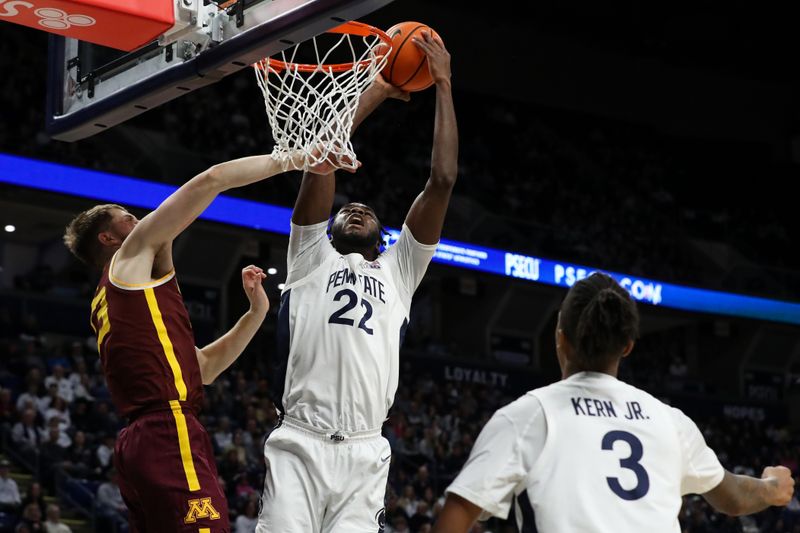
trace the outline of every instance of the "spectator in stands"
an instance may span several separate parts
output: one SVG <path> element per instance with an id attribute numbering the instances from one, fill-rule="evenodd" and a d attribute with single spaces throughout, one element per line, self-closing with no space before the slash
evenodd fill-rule
<path id="1" fill-rule="evenodd" d="M 105 401 L 97 401 L 93 403 L 93 408 L 88 415 L 85 430 L 93 434 L 115 434 L 120 426 L 119 421 L 115 413 L 112 413 L 109 407 L 109 403 Z"/>
<path id="2" fill-rule="evenodd" d="M 427 503 L 423 501 L 419 501 L 416 510 L 415 514 L 410 517 L 409 524 L 411 531 L 418 532 L 422 530 L 426 525 L 428 526 L 432 525 L 432 513 Z"/>
<path id="3" fill-rule="evenodd" d="M 96 459 L 97 469 L 96 473 L 103 474 L 111 469 L 115 442 L 115 435 L 108 433 L 102 436 L 102 441 L 96 451 Z"/>
<path id="4" fill-rule="evenodd" d="M 98 515 L 108 523 L 117 526 L 121 526 L 127 523 L 127 509 L 121 495 L 118 483 L 118 476 L 115 469 L 111 468 L 107 473 L 107 480 L 98 487 L 96 503 Z"/>
<path id="5" fill-rule="evenodd" d="M 28 408 L 39 409 L 40 395 L 43 389 L 42 384 L 41 371 L 37 368 L 30 368 L 25 378 L 26 390 L 18 396 L 16 403 L 16 408 L 17 412 L 22 412 Z"/>
<path id="6" fill-rule="evenodd" d="M 46 519 L 44 523 L 46 533 L 71 533 L 71 529 L 61 521 L 60 508 L 57 504 L 51 504 L 47 506 Z"/>
<path id="7" fill-rule="evenodd" d="M 90 401 L 94 399 L 90 392 L 93 386 L 86 363 L 85 358 L 81 354 L 82 346 L 78 341 L 72 344 L 73 350 L 73 354 L 77 349 L 78 355 L 73 355 L 74 367 L 68 378 L 74 398 L 73 400 L 83 399 Z"/>
<path id="8" fill-rule="evenodd" d="M 91 432 L 91 420 L 90 405 L 85 399 L 77 399 L 70 405 L 70 415 L 73 431 Z"/>
<path id="9" fill-rule="evenodd" d="M 55 421 L 60 430 L 66 432 L 70 430 L 71 424 L 70 414 L 67 402 L 60 396 L 56 396 L 52 404 L 46 408 L 43 414 L 43 418 L 46 426 L 49 426 L 51 422 Z"/>
<path id="10" fill-rule="evenodd" d="M 73 385 L 72 381 L 66 377 L 64 366 L 57 364 L 52 367 L 52 374 L 46 377 L 44 381 L 45 387 L 49 390 L 51 384 L 55 384 L 56 386 L 58 396 L 64 399 L 68 403 L 72 402 L 74 396 Z"/>
<path id="11" fill-rule="evenodd" d="M 31 504 L 38 505 L 41 517 L 45 515 L 46 505 L 43 495 L 42 486 L 38 481 L 34 481 L 30 486 L 25 497 L 22 501 L 21 506 L 22 510 Z"/>
<path id="12" fill-rule="evenodd" d="M 74 435 L 72 445 L 67 449 L 60 466 L 69 476 L 80 478 L 85 478 L 90 476 L 94 450 L 87 445 L 86 434 L 82 431 L 77 431 Z"/>
<path id="13" fill-rule="evenodd" d="M 40 476 L 42 481 L 49 490 L 55 488 L 56 474 L 62 463 L 67 456 L 67 450 L 71 443 L 70 437 L 60 429 L 56 418 L 52 418 L 48 426 L 47 434 L 44 436 L 43 443 L 40 447 Z"/>
<path id="14" fill-rule="evenodd" d="M 386 533 L 410 533 L 410 530 L 408 526 L 408 522 L 406 518 L 402 515 L 397 515 L 394 519 L 391 525 L 386 528 Z"/>
<path id="15" fill-rule="evenodd" d="M 255 528 L 258 522 L 257 496 L 248 499 L 244 508 L 244 512 L 237 517 L 234 526 L 234 533 L 251 533 L 255 531 Z"/>
<path id="16" fill-rule="evenodd" d="M 37 412 L 31 407 L 25 409 L 22 413 L 20 421 L 15 424 L 12 430 L 12 440 L 19 450 L 27 456 L 35 455 L 38 451 L 41 440 L 40 433 L 36 425 L 36 420 Z"/>
<path id="17" fill-rule="evenodd" d="M 17 533 L 28 532 L 33 533 L 45 531 L 43 522 L 42 521 L 42 514 L 38 506 L 34 502 L 24 507 L 20 520 L 15 530 Z"/>
<path id="18" fill-rule="evenodd" d="M 217 430 L 214 434 L 214 443 L 218 454 L 227 450 L 233 444 L 233 434 L 230 428 L 230 420 L 226 415 L 219 418 L 219 425 Z"/>
<path id="19" fill-rule="evenodd" d="M 9 477 L 11 463 L 5 459 L 0 459 L 0 511 L 14 514 L 18 513 L 21 507 L 21 499 L 17 484 L 15 480 Z"/>

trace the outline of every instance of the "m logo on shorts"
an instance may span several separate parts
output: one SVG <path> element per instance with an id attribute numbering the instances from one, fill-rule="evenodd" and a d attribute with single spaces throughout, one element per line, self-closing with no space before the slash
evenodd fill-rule
<path id="1" fill-rule="evenodd" d="M 220 519 L 220 515 L 216 509 L 211 505 L 211 498 L 202 498 L 200 499 L 188 500 L 189 509 L 184 521 L 186 524 L 195 523 L 197 519 L 208 518 L 212 520 Z"/>

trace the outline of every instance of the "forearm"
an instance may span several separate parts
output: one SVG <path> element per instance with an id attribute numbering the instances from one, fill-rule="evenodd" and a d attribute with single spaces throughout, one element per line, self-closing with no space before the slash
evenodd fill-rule
<path id="1" fill-rule="evenodd" d="M 388 98 L 389 94 L 387 87 L 375 80 L 367 90 L 363 92 L 359 100 L 359 104 L 354 119 L 351 134 L 352 135 L 364 120 L 374 111 L 379 107 L 382 102 Z"/>
<path id="2" fill-rule="evenodd" d="M 714 489 L 703 495 L 706 499 L 716 510 L 732 516 L 738 516 L 751 514 L 759 512 L 771 506 L 771 491 L 770 480 L 756 478 L 749 476 L 732 474 L 726 471 L 722 482 Z"/>
<path id="3" fill-rule="evenodd" d="M 449 79 L 437 82 L 436 89 L 436 109 L 434 127 L 434 137 L 431 161 L 431 179 L 434 184 L 452 187 L 456 180 L 457 176 L 458 144 L 458 134 L 457 123 L 452 96 L 451 83 Z"/>
<path id="4" fill-rule="evenodd" d="M 450 494 L 447 498 L 444 506 L 432 530 L 432 533 L 467 533 L 475 523 L 480 515 L 482 509 L 456 494 Z"/>
<path id="5" fill-rule="evenodd" d="M 240 158 L 215 165 L 206 172 L 213 186 L 215 194 L 234 188 L 245 186 L 284 172 L 283 163 L 274 159 L 270 154 Z M 292 159 L 289 165 L 289 169 L 303 168 L 302 154 L 298 152 Z"/>
<path id="6" fill-rule="evenodd" d="M 238 358 L 253 338 L 263 322 L 266 313 L 250 310 L 239 319 L 234 327 L 221 337 L 207 346 L 199 350 L 198 357 L 203 384 L 207 385 L 211 383 Z"/>

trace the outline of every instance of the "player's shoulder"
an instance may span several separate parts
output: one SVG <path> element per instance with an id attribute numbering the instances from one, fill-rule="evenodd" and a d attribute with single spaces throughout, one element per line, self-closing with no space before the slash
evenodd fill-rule
<path id="1" fill-rule="evenodd" d="M 506 423 L 514 427 L 516 431 L 523 433 L 529 428 L 532 423 L 536 423 L 543 411 L 542 405 L 538 397 L 534 394 L 535 389 L 524 394 L 500 409 L 496 412 L 495 417 L 500 418 Z"/>

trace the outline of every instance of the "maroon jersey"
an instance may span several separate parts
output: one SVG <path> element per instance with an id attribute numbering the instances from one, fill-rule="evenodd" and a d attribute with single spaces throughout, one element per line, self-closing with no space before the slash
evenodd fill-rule
<path id="1" fill-rule="evenodd" d="M 161 409 L 172 410 L 179 405 L 197 413 L 202 404 L 203 396 L 202 380 L 195 350 L 194 337 L 188 314 L 173 271 L 160 280 L 141 285 L 126 284 L 109 276 L 109 266 L 105 267 L 92 302 L 91 325 L 98 337 L 98 347 L 105 376 L 115 408 L 124 416 Z"/>

